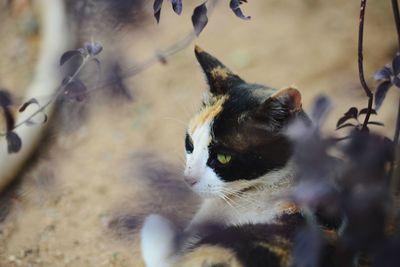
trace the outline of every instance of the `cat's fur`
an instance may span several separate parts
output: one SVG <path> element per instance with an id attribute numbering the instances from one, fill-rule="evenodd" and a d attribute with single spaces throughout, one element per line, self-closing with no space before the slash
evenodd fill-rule
<path id="1" fill-rule="evenodd" d="M 247 83 L 227 68 L 218 60 L 196 46 L 195 54 L 206 76 L 210 88 L 203 100 L 203 106 L 200 111 L 189 123 L 186 135 L 186 155 L 185 182 L 204 199 L 202 205 L 183 233 L 178 233 L 171 222 L 159 215 L 151 215 L 146 219 L 141 232 L 142 254 L 147 267 L 188 266 L 237 266 L 286 266 L 290 263 L 290 242 L 294 235 L 294 229 L 303 224 L 303 219 L 297 208 L 283 200 L 283 196 L 292 185 L 293 167 L 291 163 L 292 145 L 284 133 L 285 128 L 290 120 L 297 118 L 308 120 L 302 109 L 300 92 L 293 88 L 278 90 L 258 84 Z M 228 157 L 230 162 L 223 164 L 218 160 L 221 155 Z M 220 249 L 220 253 L 208 253 L 213 249 Z"/>

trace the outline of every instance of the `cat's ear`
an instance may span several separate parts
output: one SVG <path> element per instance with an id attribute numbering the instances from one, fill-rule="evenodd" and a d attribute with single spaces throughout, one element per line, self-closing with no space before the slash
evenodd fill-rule
<path id="1" fill-rule="evenodd" d="M 293 117 L 297 113 L 302 111 L 301 95 L 298 90 L 292 87 L 287 87 L 289 88 L 282 89 L 273 94 L 258 107 L 256 109 L 253 115 L 255 118 L 271 122 L 275 124 L 283 124 L 289 119 Z"/>
<path id="2" fill-rule="evenodd" d="M 227 93 L 229 89 L 239 84 L 244 82 L 239 76 L 235 74 L 217 59 L 197 46 L 195 46 L 195 54 L 197 59 L 205 74 L 210 88 L 210 92 L 214 95 L 223 95 Z"/>

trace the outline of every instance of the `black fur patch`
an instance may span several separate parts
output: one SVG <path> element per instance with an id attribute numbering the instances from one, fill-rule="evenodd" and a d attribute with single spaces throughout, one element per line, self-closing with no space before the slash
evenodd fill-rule
<path id="1" fill-rule="evenodd" d="M 193 143 L 189 135 L 189 134 L 186 133 L 185 142 L 185 149 L 188 154 L 191 154 L 193 152 L 194 148 Z"/>
<path id="2" fill-rule="evenodd" d="M 292 154 L 292 145 L 282 131 L 289 121 L 297 116 L 308 118 L 303 111 L 299 111 L 301 105 L 293 111 L 293 106 L 295 102 L 290 94 L 284 95 L 278 99 L 270 96 L 278 90 L 266 86 L 247 83 L 237 75 L 232 72 L 216 58 L 196 46 L 195 53 L 198 61 L 203 69 L 210 86 L 210 92 L 214 95 L 224 95 L 228 96 L 222 107 L 221 111 L 214 120 L 212 128 L 212 141 L 209 147 L 209 157 L 207 165 L 213 169 L 221 179 L 228 182 L 241 179 L 248 180 L 255 179 L 271 171 L 280 169 L 285 166 Z M 231 160 L 226 164 L 221 164 L 217 158 L 218 154 L 231 155 Z M 191 152 L 190 140 L 186 137 L 186 151 Z M 300 95 L 297 100 L 300 101 Z"/>
<path id="3" fill-rule="evenodd" d="M 235 252 L 238 260 L 246 267 L 258 267 L 262 266 L 277 267 L 282 267 L 282 260 L 281 256 L 268 249 L 268 246 L 262 246 L 262 244 L 279 247 L 286 250 L 290 253 L 292 246 L 292 242 L 297 232 L 306 223 L 300 213 L 293 214 L 285 214 L 280 217 L 277 224 L 250 224 L 238 226 L 231 226 L 226 228 L 214 229 L 195 246 L 205 245 L 216 245 L 230 249 Z M 287 241 L 285 245 L 281 240 Z"/>
<path id="4" fill-rule="evenodd" d="M 200 49 L 196 49 L 195 52 L 196 57 L 205 74 L 210 87 L 210 91 L 215 95 L 222 95 L 226 93 L 230 88 L 236 85 L 244 82 L 238 75 L 234 74 L 222 63 L 217 59 L 211 55 L 204 51 Z M 218 72 L 213 72 L 219 69 L 221 73 L 226 75 L 218 75 Z"/>
<path id="5" fill-rule="evenodd" d="M 209 148 L 210 153 L 207 164 L 225 181 L 232 181 L 240 179 L 251 180 L 259 177 L 273 170 L 278 170 L 285 166 L 292 153 L 292 147 L 288 139 L 281 131 L 287 121 L 281 120 L 277 126 L 276 118 L 267 116 L 262 119 L 254 116 L 260 105 L 264 104 L 269 92 L 272 93 L 273 89 L 259 85 L 251 84 L 240 84 L 239 86 L 231 88 L 228 100 L 224 103 L 222 112 L 215 119 L 212 130 L 213 136 L 213 141 Z M 231 155 L 233 159 L 227 164 L 223 165 L 218 162 L 217 157 L 219 153 Z M 266 92 L 263 98 L 254 94 L 255 90 Z M 275 105 L 273 109 L 278 109 Z"/>

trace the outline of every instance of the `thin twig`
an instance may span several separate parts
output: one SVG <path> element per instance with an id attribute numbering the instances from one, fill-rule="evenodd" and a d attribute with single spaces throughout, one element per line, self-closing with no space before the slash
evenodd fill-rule
<path id="1" fill-rule="evenodd" d="M 68 82 L 66 82 L 62 84 L 56 89 L 54 94 L 51 99 L 42 106 L 37 110 L 27 117 L 27 118 L 13 126 L 14 127 L 10 130 L 12 131 L 19 127 L 23 125 L 28 121 L 29 121 L 34 118 L 37 114 L 44 112 L 45 109 L 62 93 L 63 93 L 63 89 L 68 85 Z M 83 58 L 83 60 L 81 64 L 74 73 L 69 79 L 69 82 L 73 81 L 79 74 L 84 67 L 88 61 L 88 59 L 91 57 L 88 55 Z M 1 133 L 0 131 L 0 136 L 4 136 L 7 134 L 5 133 Z"/>
<path id="2" fill-rule="evenodd" d="M 368 99 L 368 104 L 367 111 L 363 124 L 362 129 L 366 129 L 370 116 L 372 112 L 373 98 L 373 94 L 372 92 L 368 86 L 365 80 L 364 74 L 363 59 L 363 38 L 364 28 L 365 12 L 367 1 L 368 0 L 361 0 L 360 7 L 360 18 L 359 25 L 358 46 L 358 62 L 359 78 L 362 86 Z"/>

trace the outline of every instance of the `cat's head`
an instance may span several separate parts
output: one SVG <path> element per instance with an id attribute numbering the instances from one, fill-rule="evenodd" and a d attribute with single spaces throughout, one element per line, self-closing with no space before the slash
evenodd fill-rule
<path id="1" fill-rule="evenodd" d="M 245 189 L 260 183 L 273 184 L 280 180 L 280 176 L 286 175 L 287 166 L 292 153 L 292 147 L 283 130 L 290 120 L 299 115 L 304 116 L 301 106 L 301 96 L 298 90 L 291 88 L 279 90 L 261 85 L 247 83 L 238 76 L 233 73 L 218 60 L 197 46 L 195 52 L 197 59 L 205 74 L 209 85 L 209 90 L 204 97 L 202 109 L 193 117 L 188 126 L 185 140 L 186 156 L 185 180 L 194 191 L 204 197 L 215 196 Z"/>

